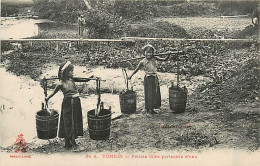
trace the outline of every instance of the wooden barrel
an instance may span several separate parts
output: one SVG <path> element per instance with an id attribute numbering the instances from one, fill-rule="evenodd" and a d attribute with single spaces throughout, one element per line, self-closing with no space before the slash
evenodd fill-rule
<path id="1" fill-rule="evenodd" d="M 103 140 L 108 139 L 110 135 L 111 119 L 111 110 L 106 109 L 100 110 L 99 116 L 95 116 L 95 109 L 88 111 L 87 115 L 88 121 L 88 125 L 89 135 L 91 139 L 96 140 Z"/>
<path id="2" fill-rule="evenodd" d="M 128 90 L 130 91 L 123 92 L 122 91 L 119 95 L 120 104 L 121 112 L 125 114 L 129 114 L 137 112 L 136 111 L 136 93 L 134 91 Z"/>
<path id="3" fill-rule="evenodd" d="M 170 109 L 174 112 L 178 113 L 185 112 L 187 99 L 187 89 L 185 88 L 181 88 L 178 86 L 173 86 L 169 88 L 169 97 Z"/>
<path id="4" fill-rule="evenodd" d="M 57 136 L 58 122 L 59 116 L 58 112 L 54 110 L 54 115 L 50 116 L 45 110 L 41 110 L 37 112 L 36 117 L 36 121 L 37 137 L 40 139 L 52 139 L 56 137 Z"/>

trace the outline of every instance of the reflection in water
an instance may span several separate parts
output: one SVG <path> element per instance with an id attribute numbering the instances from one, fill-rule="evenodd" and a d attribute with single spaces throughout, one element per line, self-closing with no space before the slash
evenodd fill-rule
<path id="1" fill-rule="evenodd" d="M 22 19 L 10 18 L 5 18 L 1 17 L 1 39 L 19 39 L 23 38 L 32 37 L 38 35 L 38 31 L 39 29 L 37 23 L 46 22 L 46 20 L 42 20 L 26 19 Z"/>

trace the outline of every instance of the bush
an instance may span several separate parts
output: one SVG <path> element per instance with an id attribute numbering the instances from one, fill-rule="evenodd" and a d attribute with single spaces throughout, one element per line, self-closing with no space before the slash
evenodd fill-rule
<path id="1" fill-rule="evenodd" d="M 158 15 L 161 16 L 169 17 L 170 16 L 192 16 L 211 15 L 215 15 L 216 13 L 216 7 L 215 3 L 196 2 L 190 3 L 183 2 L 181 3 L 175 3 L 171 5 L 167 6 L 160 6 L 158 9 Z"/>
<path id="2" fill-rule="evenodd" d="M 126 1 L 118 0 L 114 2 L 114 3 L 109 10 L 109 11 L 113 11 L 113 14 L 118 15 L 118 16 L 123 18 L 124 19 L 130 20 L 136 22 L 153 18 L 154 16 L 158 16 L 157 13 L 156 2 L 150 1 Z"/>
<path id="3" fill-rule="evenodd" d="M 234 15 L 245 14 L 252 13 L 255 8 L 257 7 L 258 3 L 258 1 L 250 1 L 252 2 L 246 1 L 237 2 L 235 1 L 228 1 L 224 2 L 220 2 L 218 8 L 220 13 L 222 13 L 222 15 Z"/>
<path id="4" fill-rule="evenodd" d="M 169 23 L 165 21 L 159 21 L 154 24 L 148 25 L 141 25 L 133 27 L 129 30 L 128 35 L 130 36 L 147 37 L 166 38 L 186 38 L 190 37 L 186 31 L 186 30 L 179 26 L 174 24 Z"/>
<path id="5" fill-rule="evenodd" d="M 79 0 L 61 0 L 57 1 L 45 0 L 34 0 L 34 10 L 39 13 L 38 14 L 40 18 L 48 19 L 57 21 L 70 22 L 75 22 L 77 18 L 77 14 L 79 11 L 86 10 L 86 8 L 83 1 Z"/>
<path id="6" fill-rule="evenodd" d="M 95 42 L 85 42 L 80 46 L 80 50 L 76 52 L 73 50 L 66 50 L 54 51 L 55 46 L 55 42 L 37 42 L 32 46 L 28 43 L 22 52 L 13 52 L 7 56 L 3 56 L 2 60 L 9 60 L 7 69 L 19 75 L 28 75 L 36 79 L 40 74 L 42 69 L 46 64 L 53 63 L 59 64 L 65 61 L 69 60 L 74 64 L 88 66 L 96 66 L 103 65 L 108 68 L 115 68 L 122 67 L 131 69 L 135 69 L 139 61 L 140 60 L 134 60 L 126 62 L 122 62 L 123 60 L 140 57 L 143 53 L 141 49 L 148 41 L 136 41 L 138 42 L 103 42 L 99 43 Z M 226 79 L 230 77 L 230 73 L 233 69 L 234 64 L 240 68 L 240 64 L 246 59 L 251 58 L 258 55 L 257 52 L 250 50 L 250 52 L 244 50 L 241 54 L 241 47 L 238 48 L 240 51 L 232 51 L 238 43 L 233 46 L 234 42 L 228 42 L 224 43 L 219 41 L 218 42 L 208 41 L 181 41 L 177 42 L 169 41 L 163 41 L 149 41 L 157 50 L 157 53 L 162 53 L 171 50 L 185 51 L 185 55 L 171 55 L 170 60 L 166 62 L 162 62 L 158 67 L 158 72 L 176 72 L 176 60 L 180 59 L 180 73 L 188 77 L 200 75 L 208 76 L 212 77 L 212 72 L 216 71 L 220 73 L 221 76 Z"/>
<path id="7" fill-rule="evenodd" d="M 116 16 L 109 13 L 109 12 L 98 10 L 94 10 L 96 11 L 93 11 L 85 13 L 86 17 L 86 26 L 89 30 L 89 37 L 92 38 L 117 38 L 121 37 L 124 33 L 127 27 L 127 25 L 125 21 Z"/>
<path id="8" fill-rule="evenodd" d="M 6 41 L 1 41 L 1 52 L 8 51 L 12 49 L 13 49 L 13 47 L 10 42 Z"/>
<path id="9" fill-rule="evenodd" d="M 11 15 L 16 14 L 17 14 L 19 10 L 19 6 L 15 5 L 5 5 L 1 4 L 1 15 L 2 17 Z"/>

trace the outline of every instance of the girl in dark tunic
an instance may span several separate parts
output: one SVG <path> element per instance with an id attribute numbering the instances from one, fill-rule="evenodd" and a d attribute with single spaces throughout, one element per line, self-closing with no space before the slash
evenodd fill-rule
<path id="1" fill-rule="evenodd" d="M 60 68 L 59 69 L 58 76 L 60 81 L 59 82 L 56 86 L 54 90 L 49 96 L 45 98 L 46 102 L 52 97 L 60 90 L 63 92 L 64 98 L 62 104 L 61 114 L 59 126 L 59 131 L 58 136 L 61 138 L 65 138 L 65 148 L 77 147 L 75 140 L 78 136 L 83 136 L 83 122 L 81 104 L 78 91 L 75 82 L 86 82 L 90 80 L 91 79 L 87 79 L 73 78 L 74 72 L 73 74 L 74 68 L 74 67 L 68 60 L 68 62 L 61 64 Z"/>
<path id="2" fill-rule="evenodd" d="M 157 75 L 157 71 L 156 64 L 155 60 L 163 61 L 167 61 L 169 57 L 169 55 L 168 55 L 164 58 L 155 57 L 154 55 L 155 49 L 151 44 L 147 44 L 147 45 L 143 47 L 143 49 L 145 57 L 142 61 L 140 61 L 137 67 L 129 78 L 130 80 L 134 74 L 140 69 L 143 67 L 144 70 L 146 74 L 144 78 L 144 88 L 145 104 L 145 108 L 147 112 L 153 114 L 157 114 L 157 112 L 153 109 L 156 109 L 160 107 L 161 105 L 161 98 L 160 87 Z"/>

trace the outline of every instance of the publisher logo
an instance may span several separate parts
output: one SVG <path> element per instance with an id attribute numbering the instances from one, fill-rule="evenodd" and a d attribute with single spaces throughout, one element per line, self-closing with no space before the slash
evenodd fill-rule
<path id="1" fill-rule="evenodd" d="M 15 147 L 14 149 L 15 153 L 23 152 L 23 153 L 27 152 L 26 147 L 26 142 L 24 138 L 23 139 L 23 134 L 19 134 L 21 135 L 18 135 L 18 137 L 14 143 Z"/>

